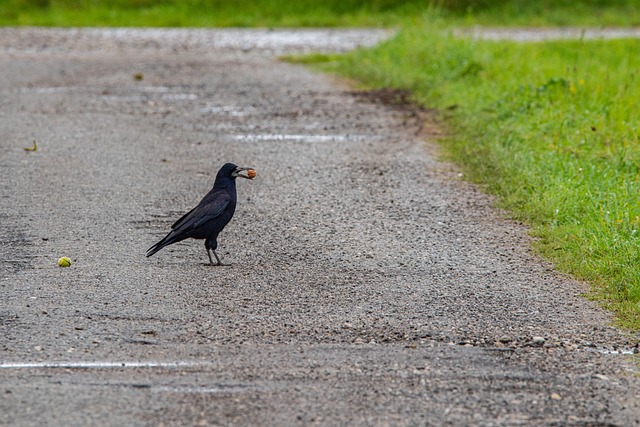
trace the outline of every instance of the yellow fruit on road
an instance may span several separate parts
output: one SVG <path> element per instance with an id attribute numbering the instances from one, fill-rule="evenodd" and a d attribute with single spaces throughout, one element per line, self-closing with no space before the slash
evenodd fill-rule
<path id="1" fill-rule="evenodd" d="M 70 258 L 66 257 L 61 257 L 58 261 L 58 266 L 63 267 L 68 267 L 70 266 L 72 262 Z"/>

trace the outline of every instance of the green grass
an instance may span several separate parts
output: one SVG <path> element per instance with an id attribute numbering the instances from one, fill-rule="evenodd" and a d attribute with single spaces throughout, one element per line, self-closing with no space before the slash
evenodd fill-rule
<path id="1" fill-rule="evenodd" d="M 414 16 L 426 8 L 421 0 L 366 0 L 299 0 L 295 1 L 281 0 L 80 0 L 0 0 L 0 25 L 79 26 L 134 26 L 161 27 L 170 26 L 209 27 L 213 26 L 262 27 L 278 26 L 283 27 L 314 26 L 372 26 L 377 27 L 395 25 L 410 16 Z"/>
<path id="2" fill-rule="evenodd" d="M 442 10 L 450 20 L 458 25 L 636 25 L 640 24 L 640 0 L 535 0 L 346 0 L 163 0 L 0 0 L 0 25 L 79 26 L 149 26 L 153 27 L 176 26 L 202 27 L 221 26 L 391 26 L 400 25 L 426 11 L 435 7 Z"/>
<path id="3" fill-rule="evenodd" d="M 635 26 L 640 25 L 640 3 L 636 0 L 584 0 L 580 1 L 564 0 L 512 0 L 506 1 L 484 0 L 462 1 L 453 8 L 450 17 L 465 18 L 458 23 L 464 22 L 468 24 L 500 26 L 570 26 L 574 25 L 585 26 Z"/>
<path id="4" fill-rule="evenodd" d="M 406 27 L 397 37 L 372 49 L 355 51 L 336 62 L 334 57 L 323 67 L 359 80 L 372 87 L 392 87 L 412 90 L 417 102 L 446 111 L 445 123 L 453 135 L 442 143 L 449 155 L 462 166 L 472 179 L 485 185 L 487 190 L 500 196 L 502 205 L 532 226 L 541 252 L 555 262 L 560 269 L 592 282 L 594 296 L 616 311 L 624 326 L 640 329 L 640 109 L 638 101 L 640 97 L 640 40 L 528 43 L 477 41 L 452 37 L 442 20 L 430 18 Z"/>

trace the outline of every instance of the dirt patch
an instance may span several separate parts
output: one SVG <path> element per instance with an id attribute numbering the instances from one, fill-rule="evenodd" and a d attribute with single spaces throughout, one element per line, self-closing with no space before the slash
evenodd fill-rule
<path id="1" fill-rule="evenodd" d="M 362 102 L 366 102 L 385 106 L 399 112 L 403 113 L 403 125 L 409 125 L 417 130 L 413 131 L 416 135 L 428 140 L 433 141 L 446 136 L 445 126 L 442 121 L 442 114 L 439 110 L 427 108 L 419 104 L 414 98 L 410 90 L 390 88 L 381 88 L 368 90 L 352 91 L 346 92 L 350 95 Z"/>

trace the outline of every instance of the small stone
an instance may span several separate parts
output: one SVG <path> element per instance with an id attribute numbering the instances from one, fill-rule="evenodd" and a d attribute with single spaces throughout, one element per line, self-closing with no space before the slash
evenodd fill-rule
<path id="1" fill-rule="evenodd" d="M 534 345 L 542 346 L 545 342 L 545 338 L 540 336 L 536 336 L 532 338 L 532 341 Z"/>
<path id="2" fill-rule="evenodd" d="M 513 340 L 509 337 L 507 336 L 503 336 L 499 338 L 499 342 L 506 344 L 512 341 Z"/>
<path id="3" fill-rule="evenodd" d="M 555 393 L 552 393 L 550 396 L 551 399 L 554 400 L 561 400 L 562 398 L 559 394 Z"/>

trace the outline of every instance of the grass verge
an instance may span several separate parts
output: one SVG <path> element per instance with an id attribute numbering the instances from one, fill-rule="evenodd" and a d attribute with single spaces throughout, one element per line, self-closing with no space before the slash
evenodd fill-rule
<path id="1" fill-rule="evenodd" d="M 622 325 L 640 330 L 640 115 L 639 100 L 640 40 L 595 41 L 565 41 L 538 43 L 494 42 L 453 37 L 441 20 L 431 17 L 404 28 L 397 37 L 372 49 L 355 51 L 337 60 L 334 56 L 314 58 L 325 68 L 364 82 L 371 87 L 390 87 L 411 90 L 416 102 L 445 111 L 452 136 L 442 143 L 446 151 L 477 182 L 483 183 L 490 192 L 499 195 L 503 205 L 517 218 L 530 224 L 538 241 L 538 249 L 561 269 L 593 284 L 593 296 L 617 313 Z"/>
<path id="2" fill-rule="evenodd" d="M 425 2 L 420 0 L 373 0 L 369 1 L 353 0 L 300 0 L 294 1 L 280 0 L 75 0 L 1 0 L 0 5 L 0 25 L 73 26 L 130 26 L 153 27 L 266 27 L 274 26 L 285 27 L 314 26 L 371 26 L 378 27 L 394 25 L 409 16 L 414 15 L 425 9 Z"/>
<path id="3" fill-rule="evenodd" d="M 458 25 L 564 25 L 640 25 L 640 0 L 617 0 L 613 1 L 593 0 L 404 0 L 233 0 L 0 0 L 0 25 L 71 26 L 98 26 L 187 27 L 236 26 L 286 27 L 309 26 L 394 26 L 433 8 L 441 9 L 451 21 Z"/>

